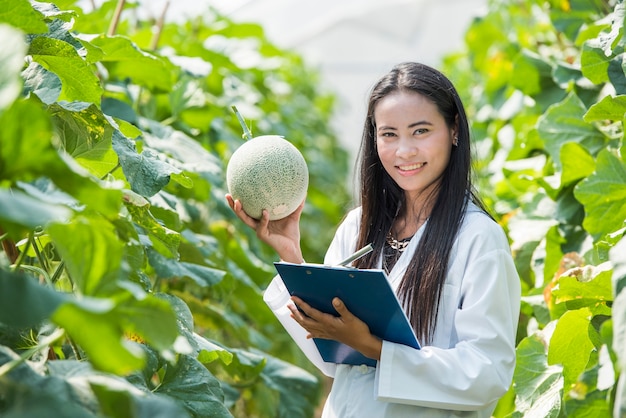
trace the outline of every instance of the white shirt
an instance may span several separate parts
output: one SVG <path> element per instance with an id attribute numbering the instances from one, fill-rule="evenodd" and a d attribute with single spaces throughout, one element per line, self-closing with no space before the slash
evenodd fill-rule
<path id="1" fill-rule="evenodd" d="M 509 389 L 515 365 L 515 341 L 520 305 L 520 281 L 515 268 L 506 236 L 499 225 L 470 203 L 467 213 L 452 250 L 432 343 L 419 349 L 384 341 L 380 360 L 377 367 L 338 365 L 323 362 L 316 351 L 313 341 L 305 338 L 307 333 L 287 314 L 289 295 L 278 276 L 274 279 L 264 295 L 264 299 L 311 361 L 327 375 L 334 377 L 333 385 L 322 414 L 322 418 L 429 417 L 490 417 L 499 399 Z M 335 265 L 356 251 L 361 209 L 357 208 L 351 211 L 339 227 L 323 262 L 328 265 Z M 424 230 L 424 224 L 415 235 L 389 275 L 391 285 L 396 291 Z"/>

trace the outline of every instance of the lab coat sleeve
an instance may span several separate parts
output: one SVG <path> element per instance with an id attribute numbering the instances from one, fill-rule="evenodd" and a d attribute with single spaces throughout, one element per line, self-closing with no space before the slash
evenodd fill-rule
<path id="1" fill-rule="evenodd" d="M 380 360 L 377 369 L 377 395 L 379 400 L 453 410 L 479 410 L 494 404 L 509 389 L 515 364 L 515 337 L 518 323 L 520 300 L 520 283 L 509 249 L 502 245 L 468 261 L 464 261 L 464 271 L 458 306 L 452 324 L 451 334 L 457 336 L 449 348 L 425 346 L 420 350 L 384 341 Z"/>
<path id="2" fill-rule="evenodd" d="M 330 377 L 334 377 L 335 372 L 337 365 L 333 363 L 325 362 L 322 358 L 313 340 L 306 338 L 308 332 L 303 328 L 291 317 L 291 313 L 287 306 L 290 303 L 291 297 L 282 280 L 278 274 L 273 279 L 263 295 L 264 301 L 272 311 L 281 324 L 305 355 L 321 372 Z M 342 223 L 338 229 L 326 255 L 325 260 L 325 264 L 335 264 L 349 255 L 352 251 L 350 245 L 351 239 L 344 238 L 354 236 L 357 227 L 355 223 L 358 218 L 358 213 L 354 211 L 348 214 L 347 220 Z"/>
<path id="3" fill-rule="evenodd" d="M 264 293 L 263 298 L 265 302 L 272 311 L 281 324 L 308 359 L 323 373 L 327 376 L 333 377 L 336 369 L 336 364 L 327 362 L 323 360 L 313 340 L 307 338 L 308 332 L 302 327 L 291 317 L 291 313 L 287 306 L 290 302 L 290 295 L 279 275 L 276 275 Z"/>

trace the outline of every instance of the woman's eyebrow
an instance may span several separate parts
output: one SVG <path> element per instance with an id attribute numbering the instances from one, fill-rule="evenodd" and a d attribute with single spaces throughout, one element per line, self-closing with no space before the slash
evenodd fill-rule
<path id="1" fill-rule="evenodd" d="M 427 125 L 431 126 L 433 125 L 431 122 L 424 120 L 420 121 L 419 121 L 409 124 L 408 127 L 410 128 L 421 125 Z"/>

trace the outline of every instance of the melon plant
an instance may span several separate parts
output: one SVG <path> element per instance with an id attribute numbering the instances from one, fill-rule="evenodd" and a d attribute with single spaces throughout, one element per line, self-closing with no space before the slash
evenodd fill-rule
<path id="1" fill-rule="evenodd" d="M 228 190 L 235 200 L 240 200 L 243 209 L 251 218 L 261 219 L 264 210 L 268 211 L 270 220 L 278 220 L 286 217 L 295 211 L 305 198 L 308 186 L 308 168 L 304 158 L 297 148 L 283 137 L 276 135 L 264 135 L 253 138 L 245 123 L 235 108 L 234 109 L 244 129 L 244 138 L 250 138 L 234 152 L 228 163 L 226 173 Z"/>

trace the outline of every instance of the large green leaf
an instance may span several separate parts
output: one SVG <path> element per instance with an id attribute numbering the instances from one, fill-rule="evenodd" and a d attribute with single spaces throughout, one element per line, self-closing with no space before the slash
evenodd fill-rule
<path id="1" fill-rule="evenodd" d="M 224 404 L 224 395 L 219 381 L 195 358 L 185 355 L 180 355 L 176 363 L 167 366 L 161 383 L 155 393 L 175 399 L 185 406 L 190 415 L 195 418 L 212 417 L 218 418 L 223 417 L 233 417 Z"/>
<path id="2" fill-rule="evenodd" d="M 0 6 L 0 23 L 6 23 L 28 33 L 44 33 L 48 31 L 48 26 L 44 23 L 42 14 L 33 9 L 27 0 L 4 0 Z M 4 43 L 4 46 L 10 45 L 10 43 Z M 3 38 L 5 42 L 8 41 Z"/>
<path id="3" fill-rule="evenodd" d="M 126 37 L 120 36 L 109 37 L 101 35 L 93 38 L 89 42 L 100 49 L 103 54 L 99 59 L 109 68 L 110 77 L 119 80 L 131 79 L 135 84 L 152 89 L 164 91 L 170 91 L 173 87 L 177 73 L 177 68 L 167 59 L 144 51 Z"/>
<path id="4" fill-rule="evenodd" d="M 578 377 L 586 368 L 591 354 L 595 347 L 594 342 L 590 339 L 591 334 L 598 334 L 591 325 L 591 311 L 587 308 L 576 310 L 571 310 L 566 312 L 559 318 L 553 335 L 550 341 L 548 356 L 548 362 L 552 365 L 558 364 L 563 366 L 563 387 L 568 388 L 577 381 Z M 587 330 L 587 332 L 578 332 L 581 330 Z"/>
<path id="5" fill-rule="evenodd" d="M 18 190 L 12 190 L 0 189 L 0 223 L 4 231 L 12 233 L 15 238 L 19 238 L 21 234 L 40 228 L 42 228 L 53 222 L 64 222 L 70 219 L 72 215 L 71 210 L 64 206 L 49 203 L 28 195 Z"/>
<path id="6" fill-rule="evenodd" d="M 61 94 L 57 100 L 78 101 L 88 102 L 99 104 L 103 90 L 97 77 L 87 62 L 81 57 L 73 46 L 64 41 L 46 37 L 37 37 L 32 40 L 29 51 L 34 60 L 40 64 L 45 68 L 58 76 L 62 83 Z"/>
<path id="7" fill-rule="evenodd" d="M 606 141 L 604 135 L 597 129 L 583 120 L 586 109 L 581 100 L 574 94 L 570 94 L 566 99 L 559 103 L 551 106 L 545 114 L 540 117 L 537 126 L 539 134 L 545 143 L 546 148 L 559 170 L 561 163 L 561 147 L 568 142 L 574 142 L 578 143 L 584 147 L 593 155 L 597 154 L 605 145 Z"/>
<path id="8" fill-rule="evenodd" d="M 63 149 L 68 153 L 80 164 L 91 172 L 96 177 L 101 178 L 114 169 L 118 163 L 118 158 L 112 147 L 112 135 L 113 129 L 100 109 L 94 104 L 82 102 L 52 104 L 49 108 Z"/>
<path id="9" fill-rule="evenodd" d="M 584 205 L 586 214 L 583 225 L 588 232 L 595 235 L 603 235 L 616 231 L 624 226 L 624 220 L 626 220 L 626 176 L 626 164 L 608 150 L 604 150 L 598 155 L 595 172 L 576 186 L 574 193 L 577 199 Z"/>
<path id="10" fill-rule="evenodd" d="M 514 376 L 517 410 L 530 417 L 532 416 L 548 418 L 558 418 L 561 408 L 561 391 L 563 387 L 563 378 L 561 374 L 561 367 L 549 365 L 547 361 L 546 345 L 540 336 L 535 335 L 524 338 L 517 347 L 517 358 Z"/>
<path id="11" fill-rule="evenodd" d="M 614 97 L 609 95 L 604 97 L 602 100 L 592 105 L 584 116 L 584 120 L 587 122 L 602 121 L 610 120 L 611 121 L 623 121 L 626 114 L 626 95 L 618 95 Z"/>
<path id="12" fill-rule="evenodd" d="M 112 224 L 99 218 L 78 217 L 70 224 L 53 224 L 47 230 L 52 238 L 59 253 L 65 262 L 70 278 L 80 293 L 84 295 L 96 295 L 101 294 L 106 295 L 116 288 L 119 278 L 121 261 L 125 244 L 119 240 Z"/>
<path id="13" fill-rule="evenodd" d="M 45 320 L 49 318 L 58 307 L 67 300 L 67 295 L 55 291 L 45 286 L 38 283 L 33 277 L 20 273 L 12 273 L 0 268 L 0 322 L 9 326 L 19 328 L 25 328 L 38 326 Z"/>
<path id="14" fill-rule="evenodd" d="M 570 184 L 587 177 L 595 170 L 595 161 L 589 151 L 580 144 L 572 142 L 568 142 L 562 145 L 560 157 L 562 167 L 561 180 L 561 187 Z"/>
<path id="15" fill-rule="evenodd" d="M 156 251 L 148 249 L 147 253 L 149 262 L 154 269 L 158 277 L 166 279 L 179 278 L 185 277 L 191 279 L 199 286 L 204 287 L 213 285 L 221 281 L 226 273 L 225 271 L 216 269 L 193 263 L 178 261 L 178 260 L 166 257 Z"/>
<path id="16" fill-rule="evenodd" d="M 116 129 L 113 133 L 112 145 L 119 158 L 119 162 L 126 177 L 133 191 L 143 196 L 149 197 L 154 195 L 168 184 L 172 174 L 180 174 L 181 170 L 158 158 L 157 154 L 150 149 L 145 149 L 140 153 L 138 153 L 135 143 Z"/>
<path id="17" fill-rule="evenodd" d="M 278 410 L 276 416 L 283 417 L 297 417 L 306 418 L 314 415 L 319 399 L 319 385 L 316 377 L 302 369 L 273 357 L 266 355 L 268 360 L 266 365 L 261 374 L 261 378 L 266 385 L 279 393 Z"/>
<path id="18" fill-rule="evenodd" d="M 49 174 L 56 171 L 62 164 L 51 142 L 52 134 L 52 126 L 49 117 L 35 100 L 17 101 L 8 109 L 0 115 L 0 179 L 7 180 L 23 179 L 29 180 L 43 174 Z"/>
<path id="19" fill-rule="evenodd" d="M 189 416 L 183 407 L 173 400 L 154 394 L 147 390 L 140 390 L 123 378 L 93 370 L 89 363 L 71 360 L 53 361 L 48 363 L 48 369 L 50 376 L 62 379 L 81 392 L 85 398 L 89 399 L 99 406 L 99 411 L 108 417 L 115 418 L 163 418 L 178 417 L 185 418 Z"/>
<path id="20" fill-rule="evenodd" d="M 569 270 L 561 275 L 556 286 L 552 292 L 556 303 L 562 303 L 569 302 L 570 309 L 577 309 L 585 306 L 592 308 L 600 304 L 605 304 L 613 301 L 613 292 L 611 280 L 612 272 L 609 263 L 604 263 L 599 266 L 590 266 L 580 267 Z"/>
<path id="21" fill-rule="evenodd" d="M 0 397 L 2 401 L 0 405 L 0 412 L 3 418 L 48 417 L 53 410 L 55 418 L 97 418 L 98 407 L 91 397 L 85 395 L 84 390 L 72 387 L 67 381 L 55 376 L 50 377 L 42 376 L 40 370 L 36 371 L 29 363 L 22 363 L 9 372 L 7 376 L 2 377 L 0 387 Z M 0 345 L 0 366 L 10 361 L 16 360 L 18 356 L 6 347 Z"/>
<path id="22" fill-rule="evenodd" d="M 65 303 L 60 306 L 51 318 L 54 322 L 65 329 L 70 337 L 84 350 L 90 362 L 96 369 L 114 374 L 123 375 L 142 368 L 145 363 L 145 354 L 138 346 L 127 338 L 122 326 L 125 319 L 118 317 L 115 312 L 115 304 L 112 300 L 85 298 Z"/>

